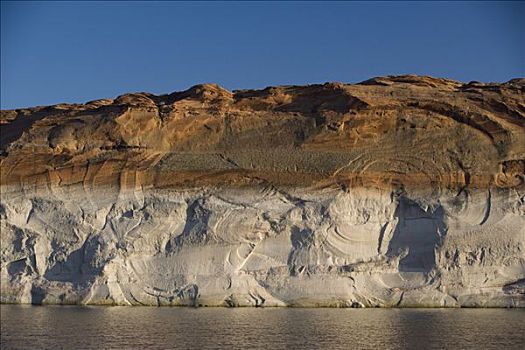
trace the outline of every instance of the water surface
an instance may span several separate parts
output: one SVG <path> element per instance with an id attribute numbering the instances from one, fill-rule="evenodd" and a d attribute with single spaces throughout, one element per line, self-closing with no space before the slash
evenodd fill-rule
<path id="1" fill-rule="evenodd" d="M 35 306 L 1 305 L 1 349 L 141 349 L 188 348 L 201 349 L 417 349 L 525 349 L 525 310 L 513 309 L 354 309 L 228 308 L 87 307 L 65 306 Z"/>

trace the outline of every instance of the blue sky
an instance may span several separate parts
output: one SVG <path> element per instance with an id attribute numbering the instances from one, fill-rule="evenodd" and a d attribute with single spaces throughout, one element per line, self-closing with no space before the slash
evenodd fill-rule
<path id="1" fill-rule="evenodd" d="M 170 2 L 1 2 L 1 109 L 71 102 L 81 102 L 137 91 L 164 93 L 185 89 L 198 83 L 210 82 L 219 84 L 229 89 L 262 88 L 271 85 L 321 83 L 328 81 L 357 82 L 374 76 L 409 73 L 451 78 L 463 81 L 505 81 L 525 74 L 525 2 L 374 2 L 200 2 L 196 3 Z"/>

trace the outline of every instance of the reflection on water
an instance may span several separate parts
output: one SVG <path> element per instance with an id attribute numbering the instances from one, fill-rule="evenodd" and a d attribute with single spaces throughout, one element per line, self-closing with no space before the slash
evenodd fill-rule
<path id="1" fill-rule="evenodd" d="M 525 310 L 487 309 L 352 309 L 218 308 L 94 307 L 1 305 L 1 349 L 69 349 L 73 348 L 94 349 L 150 348 L 155 349 L 167 348 L 286 349 L 445 349 L 523 349 L 525 342 Z"/>

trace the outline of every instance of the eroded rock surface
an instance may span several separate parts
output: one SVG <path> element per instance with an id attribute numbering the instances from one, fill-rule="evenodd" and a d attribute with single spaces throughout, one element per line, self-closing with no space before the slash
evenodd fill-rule
<path id="1" fill-rule="evenodd" d="M 1 159 L 1 301 L 19 303 L 67 303 L 145 305 L 300 306 L 438 306 L 525 307 L 525 81 L 518 78 L 502 84 L 466 83 L 427 77 L 399 76 L 374 78 L 356 85 L 334 84 L 272 87 L 262 90 L 228 91 L 216 85 L 198 85 L 186 91 L 158 96 L 142 92 L 83 104 L 66 104 L 1 112 Z"/>

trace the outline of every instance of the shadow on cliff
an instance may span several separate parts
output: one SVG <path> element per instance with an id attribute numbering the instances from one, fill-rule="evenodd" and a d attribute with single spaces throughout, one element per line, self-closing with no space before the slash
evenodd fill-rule
<path id="1" fill-rule="evenodd" d="M 304 265 L 304 261 L 300 264 L 302 259 L 308 261 L 308 249 L 313 243 L 314 238 L 314 234 L 312 230 L 307 228 L 301 229 L 294 225 L 291 229 L 291 237 L 290 237 L 293 249 L 290 252 L 288 258 L 287 263 L 289 270 L 290 276 L 296 276 L 303 272 L 303 271 L 308 268 Z"/>
<path id="2" fill-rule="evenodd" d="M 402 256 L 399 263 L 399 271 L 404 272 L 419 272 L 428 273 L 436 266 L 436 249 L 440 247 L 447 231 L 447 227 L 444 221 L 444 209 L 440 206 L 433 209 L 423 210 L 419 204 L 405 197 L 400 197 L 394 216 L 399 220 L 389 244 L 387 256 L 391 257 Z"/>
<path id="3" fill-rule="evenodd" d="M 95 238 L 86 240 L 80 248 L 71 252 L 65 261 L 56 262 L 54 266 L 48 270 L 46 272 L 44 276 L 48 281 L 66 282 L 70 282 L 74 284 L 80 284 L 90 280 L 101 274 L 104 261 L 96 258 L 96 254 L 103 248 L 101 244 L 96 237 Z"/>
<path id="4" fill-rule="evenodd" d="M 54 107 L 47 107 L 39 111 L 35 112 L 28 116 L 19 114 L 9 123 L 2 124 L 2 131 L 0 134 L 0 150 L 4 152 L 8 145 L 17 140 L 23 135 L 24 131 L 30 129 L 33 124 L 47 116 Z"/>

